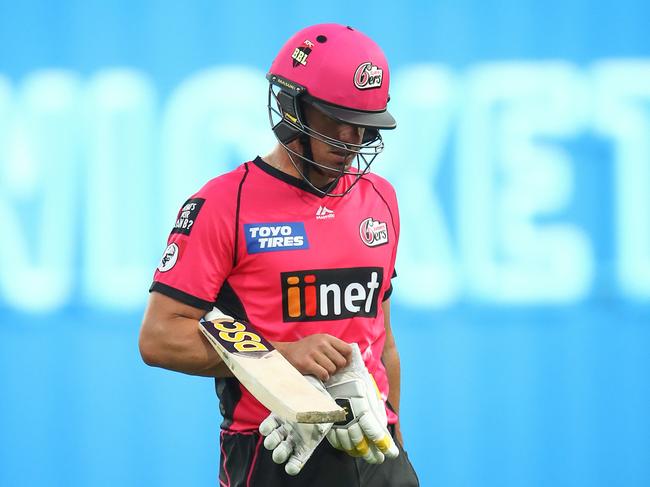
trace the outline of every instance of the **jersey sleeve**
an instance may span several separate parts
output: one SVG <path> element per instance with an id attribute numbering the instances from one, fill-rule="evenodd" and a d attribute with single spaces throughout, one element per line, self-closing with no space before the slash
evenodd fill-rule
<path id="1" fill-rule="evenodd" d="M 233 267 L 235 228 L 235 211 L 227 195 L 227 188 L 223 188 L 217 179 L 209 183 L 184 203 L 179 211 L 168 239 L 166 248 L 154 275 L 154 279 L 150 291 L 159 292 L 185 304 L 202 309 L 210 310 L 221 287 Z"/>

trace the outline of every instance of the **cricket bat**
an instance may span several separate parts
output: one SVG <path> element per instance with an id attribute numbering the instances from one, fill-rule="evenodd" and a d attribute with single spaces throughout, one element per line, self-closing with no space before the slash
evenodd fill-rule
<path id="1" fill-rule="evenodd" d="M 316 388 L 296 369 L 249 323 L 235 320 L 225 315 L 199 321 L 200 329 L 234 375 L 255 398 L 268 409 L 283 419 L 300 423 L 331 423 L 344 420 L 346 415 L 344 410 L 330 397 Z M 206 317 L 213 315 L 212 311 Z"/>

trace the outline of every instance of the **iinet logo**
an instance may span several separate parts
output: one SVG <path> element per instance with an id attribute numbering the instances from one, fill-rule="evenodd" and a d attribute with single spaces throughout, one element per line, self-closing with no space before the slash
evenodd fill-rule
<path id="1" fill-rule="evenodd" d="M 319 207 L 316 213 L 316 219 L 319 220 L 324 219 L 335 218 L 335 214 L 333 210 L 331 210 L 324 206 L 319 206 Z"/>
<path id="2" fill-rule="evenodd" d="M 383 268 L 377 267 L 358 268 L 335 269 L 287 272 L 281 273 L 283 310 L 283 321 L 287 322 L 302 321 L 338 320 L 356 316 L 365 317 L 376 317 L 380 291 L 383 280 Z"/>

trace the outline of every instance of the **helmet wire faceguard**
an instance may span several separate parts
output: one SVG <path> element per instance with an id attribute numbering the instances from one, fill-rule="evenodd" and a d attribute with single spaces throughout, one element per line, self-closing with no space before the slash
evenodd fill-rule
<path id="1" fill-rule="evenodd" d="M 269 121 L 279 143 L 286 150 L 292 164 L 300 176 L 312 190 L 323 196 L 342 197 L 349 193 L 359 180 L 369 172 L 372 163 L 383 150 L 384 144 L 378 129 L 366 128 L 363 141 L 359 144 L 346 142 L 330 137 L 311 128 L 304 119 L 301 104 L 310 102 L 306 89 L 291 82 L 270 74 L 269 78 L 268 104 Z M 337 169 L 325 165 L 314 160 L 311 149 L 311 138 L 324 143 L 333 148 L 355 154 L 352 162 Z M 312 183 L 309 177 L 310 165 L 333 175 L 334 179 L 325 188 L 319 188 Z M 333 192 L 341 178 L 347 175 L 354 176 L 349 186 L 336 193 Z M 304 148 L 301 154 L 287 145 L 298 138 Z"/>

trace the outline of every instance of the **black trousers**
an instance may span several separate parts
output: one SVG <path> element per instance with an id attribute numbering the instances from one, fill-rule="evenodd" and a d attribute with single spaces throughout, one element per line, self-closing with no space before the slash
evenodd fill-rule
<path id="1" fill-rule="evenodd" d="M 419 481 L 405 451 L 397 442 L 400 453 L 396 459 L 386 459 L 381 465 L 372 465 L 359 458 L 354 458 L 341 451 L 335 449 L 324 439 L 298 475 L 294 477 L 288 475 L 284 470 L 284 464 L 280 465 L 274 463 L 270 452 L 263 447 L 263 438 L 257 431 L 238 433 L 221 430 L 221 456 L 219 476 L 220 487 L 297 487 L 301 486 L 314 487 L 419 487 Z"/>

